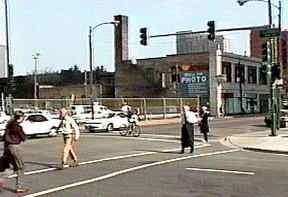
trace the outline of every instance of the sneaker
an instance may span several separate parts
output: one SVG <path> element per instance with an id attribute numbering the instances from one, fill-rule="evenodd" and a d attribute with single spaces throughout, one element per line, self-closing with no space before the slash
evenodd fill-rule
<path id="1" fill-rule="evenodd" d="M 79 165 L 78 161 L 73 161 L 73 163 L 68 166 L 70 167 L 78 167 Z"/>
<path id="2" fill-rule="evenodd" d="M 31 191 L 31 189 L 30 188 L 26 188 L 20 187 L 15 189 L 15 193 L 26 193 Z"/>
<path id="3" fill-rule="evenodd" d="M 66 163 L 62 162 L 60 168 L 62 171 L 65 167 L 66 168 L 70 166 Z"/>

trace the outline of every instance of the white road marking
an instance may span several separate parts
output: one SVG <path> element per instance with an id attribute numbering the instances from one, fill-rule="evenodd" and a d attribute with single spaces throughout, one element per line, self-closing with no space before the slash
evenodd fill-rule
<path id="1" fill-rule="evenodd" d="M 112 135 L 114 136 L 103 135 L 101 134 L 96 136 L 106 137 L 108 138 L 110 137 L 129 140 L 133 139 L 134 140 L 151 141 L 155 141 L 171 143 L 176 143 L 180 144 L 181 143 L 179 138 L 179 136 L 160 135 L 148 134 L 141 134 L 141 136 L 161 137 L 174 138 L 178 138 L 174 140 L 166 139 L 156 138 L 140 137 L 125 136 L 121 136 L 123 137 L 117 135 L 117 136 Z M 198 137 L 197 139 L 199 139 Z"/>
<path id="2" fill-rule="evenodd" d="M 129 158 L 142 156 L 156 154 L 160 152 L 155 152 L 151 151 L 149 152 L 145 152 L 133 154 L 117 156 L 94 160 L 84 162 L 80 162 L 79 165 L 84 165 L 96 163 L 100 163 L 100 162 L 116 160 Z M 31 175 L 48 172 L 51 171 L 59 170 L 59 168 L 54 167 L 52 168 L 48 168 L 37 170 L 25 172 L 24 175 Z M 161 150 L 159 151 L 164 153 L 167 152 L 176 151 L 180 149 L 167 149 L 165 150 Z M 212 145 L 206 144 L 202 144 L 194 147 L 196 148 L 200 148 L 210 146 Z M 14 178 L 18 175 L 14 174 L 9 176 L 7 177 L 9 178 Z"/>
<path id="3" fill-rule="evenodd" d="M 67 189 L 83 185 L 101 181 L 102 180 L 108 179 L 113 177 L 131 172 L 143 169 L 150 167 L 162 165 L 170 163 L 189 159 L 194 158 L 209 156 L 223 154 L 236 152 L 241 150 L 239 149 L 232 149 L 234 150 L 222 151 L 208 153 L 197 155 L 192 155 L 184 157 L 179 157 L 174 159 L 170 159 L 143 165 L 138 166 L 131 168 L 129 168 L 111 173 L 102 176 L 89 179 L 62 186 L 53 188 L 39 192 L 34 193 L 23 196 L 24 197 L 35 197 L 40 196 Z"/>
<path id="4" fill-rule="evenodd" d="M 229 173 L 233 174 L 248 175 L 255 175 L 255 173 L 253 172 L 240 171 L 228 170 L 213 169 L 197 168 L 186 168 L 186 170 L 197 171 L 201 171 L 212 172 L 216 172 Z"/>
<path id="5" fill-rule="evenodd" d="M 114 138 L 118 138 L 122 140 L 132 140 L 130 139 L 137 140 L 152 141 L 166 142 L 171 143 L 180 143 L 180 140 L 174 140 L 154 138 L 144 138 L 140 137 L 124 136 L 114 136 L 100 135 L 96 135 L 99 136 L 109 138 L 113 137 Z"/>

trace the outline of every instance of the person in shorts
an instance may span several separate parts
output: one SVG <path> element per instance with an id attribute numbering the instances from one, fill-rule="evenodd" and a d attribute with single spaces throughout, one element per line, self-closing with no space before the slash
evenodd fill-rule
<path id="1" fill-rule="evenodd" d="M 63 109 L 60 109 L 60 117 L 61 121 L 59 126 L 58 129 L 61 129 L 63 136 L 64 142 L 64 146 L 63 150 L 61 168 L 63 169 L 68 165 L 67 161 L 69 157 L 73 160 L 73 163 L 69 166 L 74 167 L 75 167 L 79 165 L 77 156 L 74 150 L 74 147 L 80 136 L 80 131 L 78 126 L 74 120 L 69 116 L 68 112 L 65 108 L 61 108 Z"/>

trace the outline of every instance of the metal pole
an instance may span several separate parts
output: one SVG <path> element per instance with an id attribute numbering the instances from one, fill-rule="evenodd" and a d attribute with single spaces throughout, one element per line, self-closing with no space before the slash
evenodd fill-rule
<path id="1" fill-rule="evenodd" d="M 89 26 L 89 37 L 88 35 L 89 39 L 89 65 L 90 71 L 89 80 L 90 92 L 90 96 L 92 99 L 93 90 L 92 85 L 93 87 L 93 67 L 92 63 L 93 65 L 92 49 L 92 26 Z"/>
<path id="2" fill-rule="evenodd" d="M 7 0 L 4 1 L 5 5 L 5 21 L 6 31 L 5 29 L 6 35 L 6 51 L 7 55 L 6 53 L 7 69 L 7 77 L 8 75 L 8 69 L 10 62 L 9 55 L 10 57 L 9 48 L 9 33 L 8 18 L 8 9 Z"/>
<path id="3" fill-rule="evenodd" d="M 35 62 L 34 61 L 35 66 L 34 75 L 34 99 L 37 99 L 37 62 L 38 58 L 39 57 L 35 56 L 33 57 Z"/>
<path id="4" fill-rule="evenodd" d="M 279 8 L 278 22 L 279 31 L 281 32 L 281 19 L 282 11 L 281 0 L 279 0 L 279 5 L 278 10 Z"/>
<path id="5" fill-rule="evenodd" d="M 272 25 L 272 13 L 271 0 L 268 0 L 268 8 L 269 22 L 269 26 L 271 29 Z"/>

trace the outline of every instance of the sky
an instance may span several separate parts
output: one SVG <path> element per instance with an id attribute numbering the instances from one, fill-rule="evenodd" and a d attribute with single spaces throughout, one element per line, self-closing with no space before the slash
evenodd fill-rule
<path id="1" fill-rule="evenodd" d="M 9 19 L 10 61 L 15 67 L 15 75 L 23 75 L 33 72 L 34 66 L 33 54 L 40 53 L 38 68 L 39 72 L 58 71 L 77 65 L 82 71 L 89 70 L 88 31 L 89 26 L 95 26 L 101 23 L 113 21 L 113 15 L 125 15 L 129 17 L 129 57 L 133 59 L 158 57 L 176 53 L 176 44 L 175 37 L 154 38 L 149 40 L 149 46 L 140 46 L 139 41 L 139 28 L 147 27 L 150 35 L 164 34 L 187 30 L 198 31 L 207 30 L 207 22 L 211 20 L 215 21 L 217 29 L 264 25 L 268 23 L 267 3 L 253 0 L 240 7 L 236 0 L 137 0 L 24 0 L 8 0 L 9 5 Z M 93 33 L 93 47 L 94 67 L 103 65 L 106 70 L 114 72 L 114 25 L 104 25 L 97 28 Z M 241 54 L 245 51 L 249 52 L 249 40 L 248 31 L 232 32 L 222 34 L 231 41 L 233 52 Z M 5 33 L 4 0 L 0 0 L 0 44 L 5 44 Z M 282 0 L 283 11 L 282 20 L 282 29 L 288 29 L 288 0 Z M 278 10 L 273 7 L 273 22 L 278 24 L 277 18 Z M 275 4 L 279 5 L 277 0 L 271 0 Z"/>

